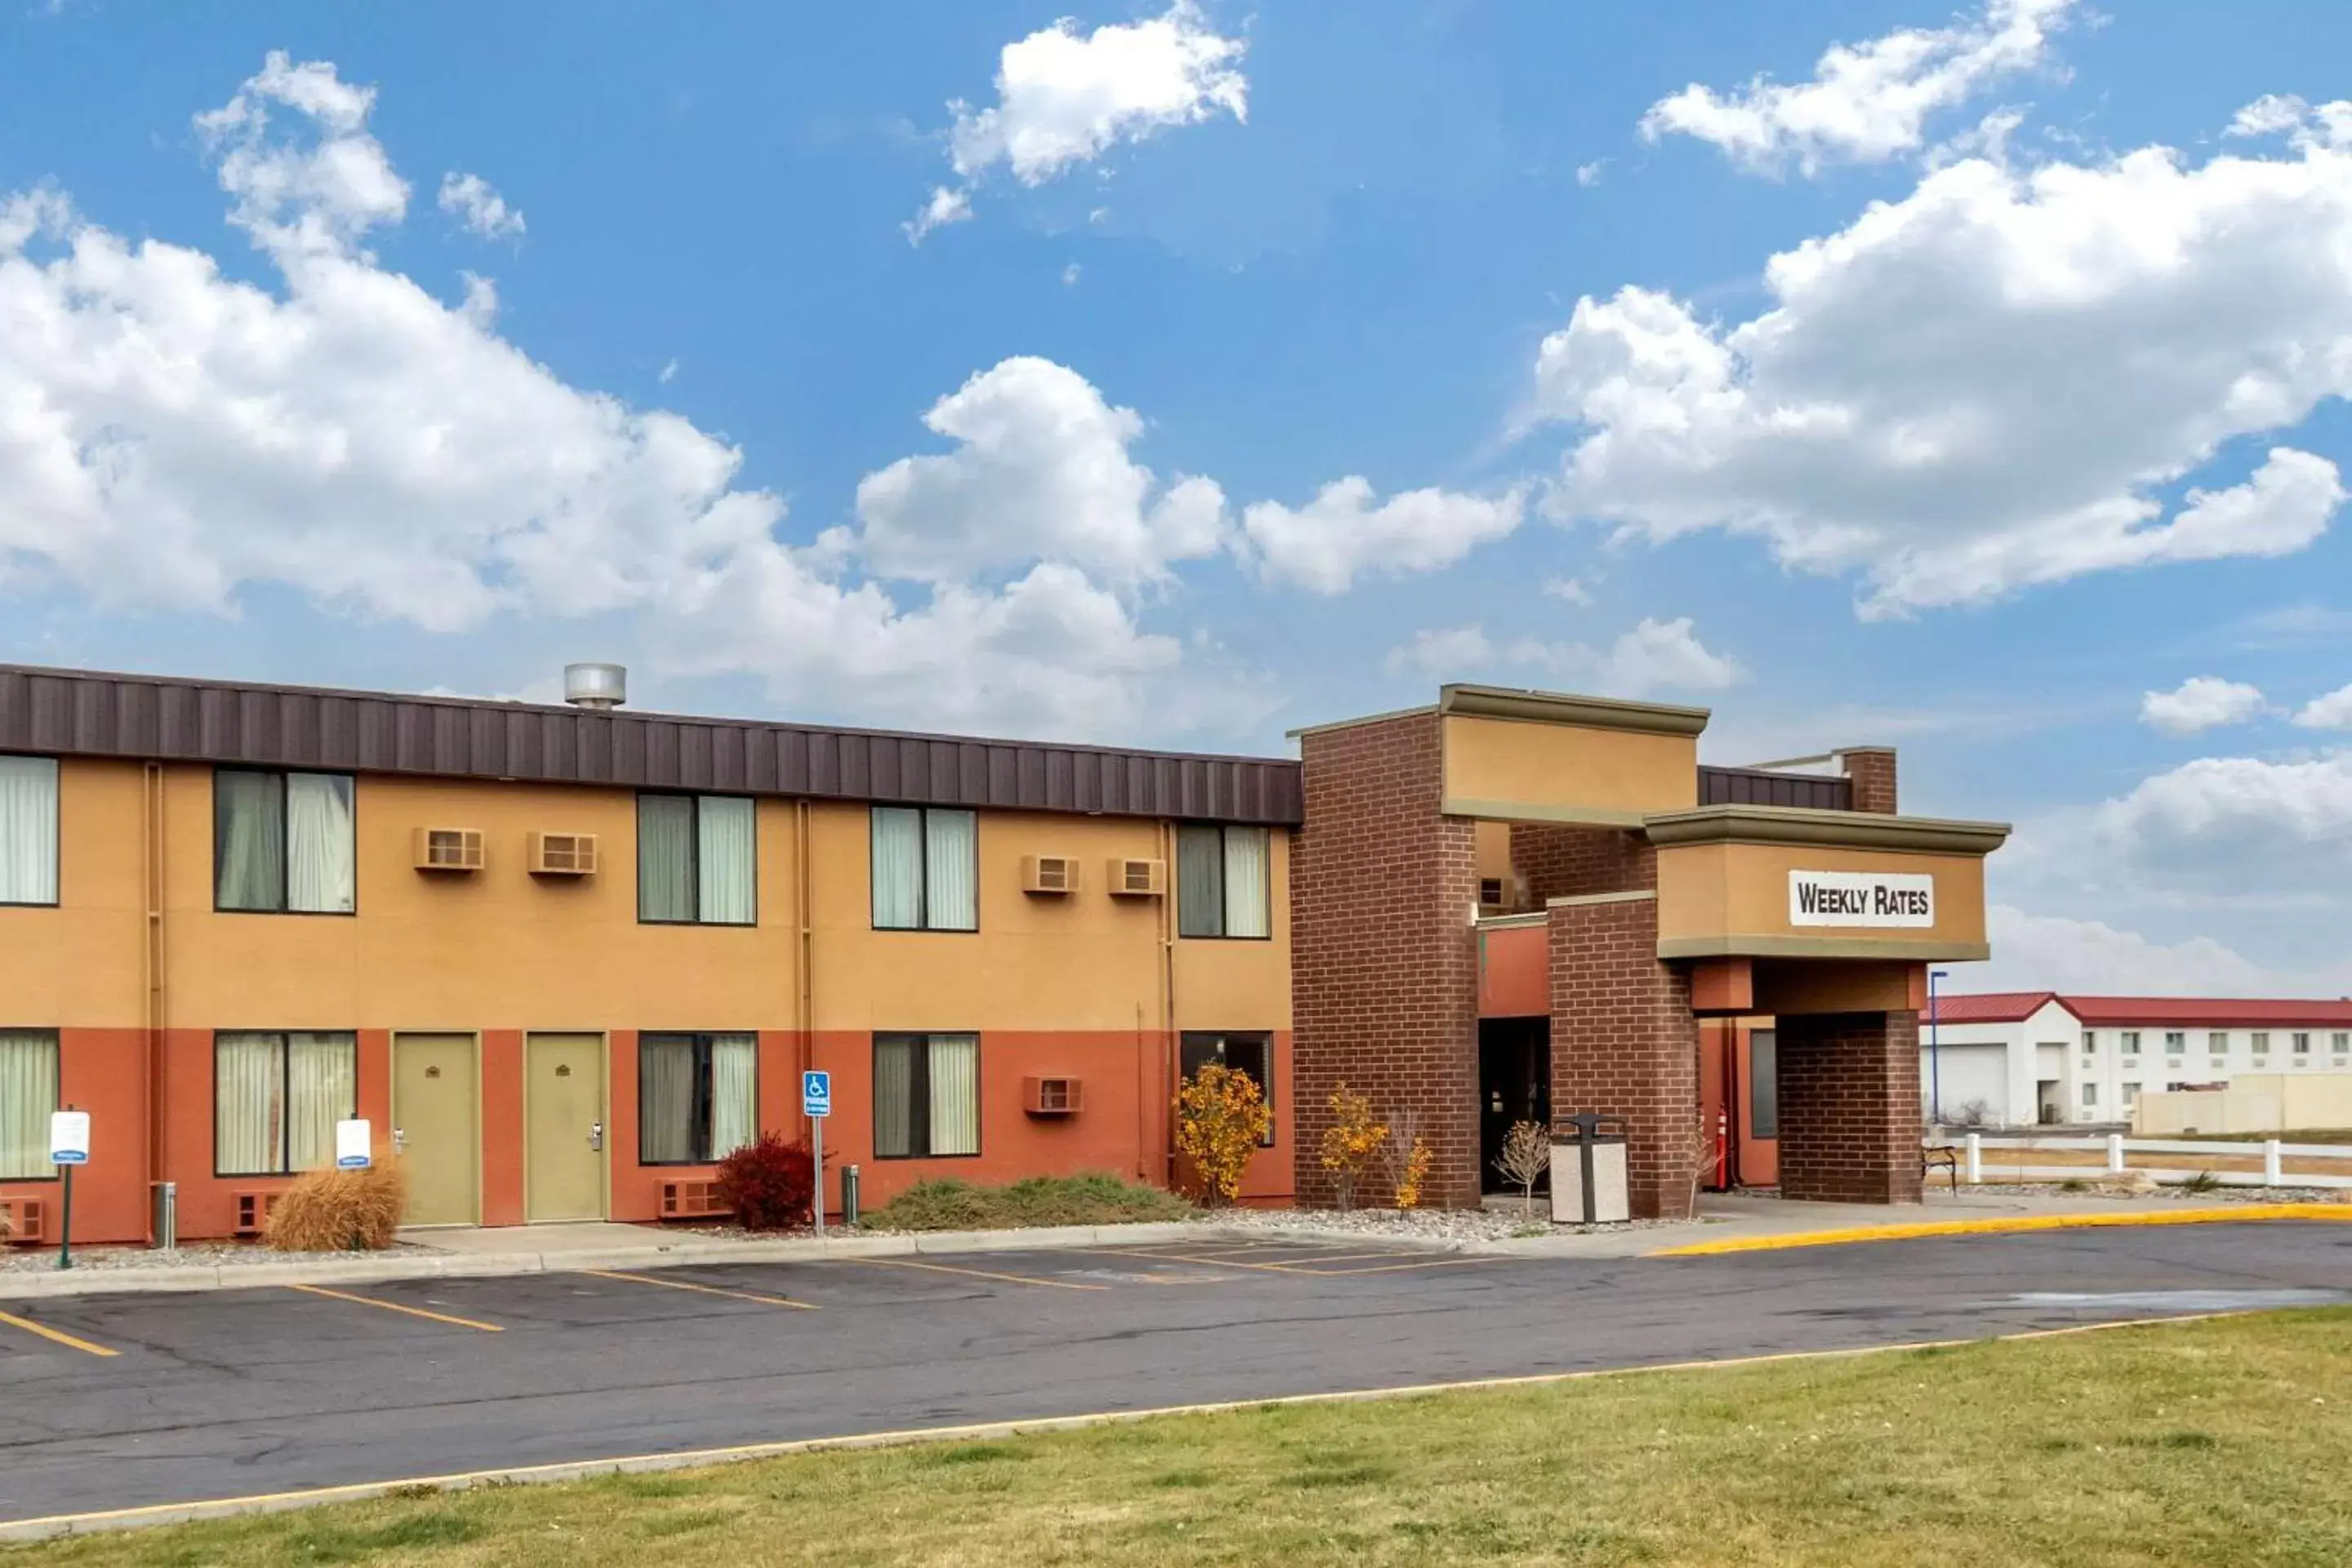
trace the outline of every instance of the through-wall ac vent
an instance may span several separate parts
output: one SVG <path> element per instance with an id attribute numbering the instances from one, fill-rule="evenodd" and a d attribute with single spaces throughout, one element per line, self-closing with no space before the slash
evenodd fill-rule
<path id="1" fill-rule="evenodd" d="M 1055 1076 L 1033 1076 L 1024 1079 L 1024 1109 L 1026 1113 L 1035 1116 L 1076 1115 L 1082 1105 L 1081 1080 L 1076 1077 Z"/>
<path id="2" fill-rule="evenodd" d="M 1034 855 L 1024 857 L 1022 862 L 1022 885 L 1024 892 L 1035 894 L 1066 894 L 1078 891 L 1081 879 L 1078 860 L 1068 857 Z"/>
<path id="3" fill-rule="evenodd" d="M 1114 896 L 1131 897 L 1160 897 L 1165 893 L 1166 869 L 1165 861 L 1150 858 L 1122 858 L 1111 859 L 1109 870 L 1109 889 Z"/>
<path id="4" fill-rule="evenodd" d="M 588 876 L 597 870 L 597 837 L 592 834 L 535 832 L 530 835 L 530 871 L 535 875 L 560 876 Z"/>
<path id="5" fill-rule="evenodd" d="M 415 866 L 421 870 L 444 871 L 471 871 L 482 869 L 486 862 L 484 833 L 479 829 L 420 826 L 415 830 Z"/>

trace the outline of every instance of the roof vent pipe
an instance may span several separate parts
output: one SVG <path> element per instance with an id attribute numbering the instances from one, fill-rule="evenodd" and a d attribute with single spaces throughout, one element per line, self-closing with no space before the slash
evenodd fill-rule
<path id="1" fill-rule="evenodd" d="M 611 710 L 622 706 L 626 701 L 626 669 L 617 663 L 570 663 L 564 669 L 564 700 L 567 704 L 590 710 Z"/>

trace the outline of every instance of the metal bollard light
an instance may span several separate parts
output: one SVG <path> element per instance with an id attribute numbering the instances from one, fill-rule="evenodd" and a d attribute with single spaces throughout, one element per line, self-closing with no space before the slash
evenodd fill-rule
<path id="1" fill-rule="evenodd" d="M 841 1180 L 842 1203 L 841 1211 L 845 1228 L 855 1228 L 859 1223 L 860 1197 L 860 1167 L 854 1163 L 844 1166 Z"/>
<path id="2" fill-rule="evenodd" d="M 152 1184 L 152 1230 L 154 1249 L 176 1251 L 176 1182 L 164 1181 Z"/>

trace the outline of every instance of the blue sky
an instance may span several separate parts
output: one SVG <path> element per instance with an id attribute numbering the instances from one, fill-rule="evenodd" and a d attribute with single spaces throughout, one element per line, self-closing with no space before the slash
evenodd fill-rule
<path id="1" fill-rule="evenodd" d="M 1739 763 L 1866 742 L 1902 747 L 1909 808 L 2020 823 L 1997 872 L 2002 981 L 2112 989 L 2352 989 L 2352 547 L 2341 520 L 2352 324 L 2352 12 L 2322 3 L 1919 5 L 1145 4 L 932 5 L 617 7 L 177 8 L 35 0 L 0 21 L 0 659 L 540 697 L 566 658 L 626 659 L 642 705 L 1275 752 L 1286 727 L 1424 700 L 1442 678 L 1609 691 L 1712 705 L 1711 758 Z"/>

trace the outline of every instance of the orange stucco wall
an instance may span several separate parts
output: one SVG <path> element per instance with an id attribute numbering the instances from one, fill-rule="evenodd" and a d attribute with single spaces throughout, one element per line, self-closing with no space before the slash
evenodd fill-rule
<path id="1" fill-rule="evenodd" d="M 1112 857 L 1172 858 L 1171 826 L 1150 820 L 992 812 L 980 816 L 978 932 L 895 932 L 871 930 L 868 813 L 861 805 L 759 801 L 757 924 L 746 927 L 642 925 L 637 922 L 634 791 L 362 775 L 356 793 L 357 911 L 353 916 L 227 913 L 214 910 L 212 770 L 68 760 L 60 766 L 60 906 L 0 910 L 0 1026 L 59 1029 L 65 1100 L 93 1111 L 98 1147 L 77 1188 L 77 1238 L 138 1241 L 146 1236 L 150 1180 L 178 1182 L 183 1237 L 226 1234 L 239 1193 L 284 1185 L 287 1179 L 213 1176 L 213 1033 L 224 1029 L 356 1030 L 361 1112 L 388 1134 L 393 1036 L 404 1031 L 470 1033 L 480 1043 L 481 1218 L 490 1226 L 524 1218 L 523 1042 L 534 1031 L 601 1033 L 607 1041 L 608 1212 L 615 1219 L 653 1218 L 664 1183 L 709 1172 L 636 1163 L 636 1038 L 643 1030 L 757 1031 L 761 1127 L 801 1138 L 797 1074 L 811 1058 L 837 1073 L 827 1166 L 860 1162 L 870 1205 L 926 1173 L 987 1181 L 1097 1168 L 1164 1181 L 1176 1032 L 1197 1028 L 1274 1033 L 1277 1121 L 1287 1129 L 1290 1002 L 1286 833 L 1271 835 L 1271 940 L 1174 940 L 1174 899 L 1118 900 L 1104 891 Z M 871 1161 L 871 1034 L 877 1030 L 973 1031 L 982 1037 L 982 1155 L 967 1161 Z M 416 871 L 411 839 L 417 826 L 478 827 L 486 835 L 487 868 L 465 875 Z M 597 833 L 603 868 L 586 879 L 531 878 L 524 868 L 531 831 Z M 1020 891 L 1020 860 L 1029 854 L 1076 856 L 1087 878 L 1077 894 L 1043 898 Z M 1020 1109 L 1024 1077 L 1079 1076 L 1086 1106 L 1073 1118 L 1030 1118 Z M 1287 1135 L 1254 1167 L 1248 1196 L 1284 1199 L 1290 1189 Z M 152 1050 L 163 1164 L 151 1170 L 147 1061 Z M 9 1184 L 5 1195 L 52 1194 L 57 1184 Z"/>
<path id="2" fill-rule="evenodd" d="M 1549 937 L 1547 926 L 1539 921 L 1529 925 L 1481 926 L 1477 932 L 1479 968 L 1479 1016 L 1483 1017 L 1549 1016 L 1550 1008 L 1549 971 Z"/>

